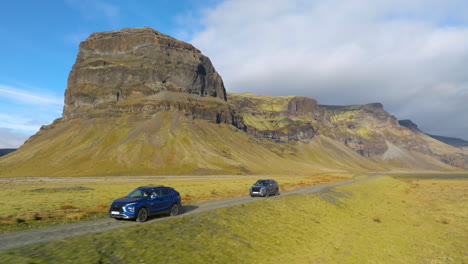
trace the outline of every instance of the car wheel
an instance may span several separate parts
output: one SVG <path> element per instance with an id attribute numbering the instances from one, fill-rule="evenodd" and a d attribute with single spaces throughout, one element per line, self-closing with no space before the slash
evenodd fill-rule
<path id="1" fill-rule="evenodd" d="M 138 212 L 136 220 L 138 222 L 145 222 L 148 218 L 148 212 L 146 208 L 141 208 Z"/>
<path id="2" fill-rule="evenodd" d="M 276 195 L 280 195 L 279 189 L 276 189 Z"/>
<path id="3" fill-rule="evenodd" d="M 180 209 L 178 204 L 176 203 L 174 203 L 171 208 L 170 215 L 171 216 L 177 216 L 179 213 L 179 209 Z"/>

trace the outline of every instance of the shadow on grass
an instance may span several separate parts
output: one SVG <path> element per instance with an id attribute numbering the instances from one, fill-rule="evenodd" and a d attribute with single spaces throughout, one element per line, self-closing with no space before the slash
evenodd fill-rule
<path id="1" fill-rule="evenodd" d="M 182 214 L 190 212 L 198 208 L 198 206 L 194 205 L 184 205 L 183 207 L 182 205 L 181 211 L 180 213 Z"/>
<path id="2" fill-rule="evenodd" d="M 187 213 L 192 211 L 198 208 L 198 206 L 194 205 L 183 205 L 179 213 L 179 215 Z M 169 217 L 171 217 L 165 214 L 161 214 L 163 215 L 158 215 L 150 216 L 148 217 L 148 221 L 154 221 L 161 220 Z"/>

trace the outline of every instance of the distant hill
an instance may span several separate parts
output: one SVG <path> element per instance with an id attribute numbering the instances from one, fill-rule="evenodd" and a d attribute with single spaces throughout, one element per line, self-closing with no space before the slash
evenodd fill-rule
<path id="1" fill-rule="evenodd" d="M 468 141 L 458 138 L 434 135 L 426 134 L 429 136 L 447 144 L 452 146 L 460 148 L 464 147 L 468 147 Z"/>
<path id="2" fill-rule="evenodd" d="M 18 149 L 13 149 L 7 148 L 9 149 L 0 149 L 0 157 L 8 154 L 17 150 Z"/>
<path id="3" fill-rule="evenodd" d="M 400 125 L 407 128 L 416 133 L 422 133 L 426 134 L 426 135 L 444 143 L 458 148 L 467 147 L 468 147 L 468 141 L 458 138 L 442 136 L 437 135 L 433 135 L 425 133 L 419 129 L 417 125 L 410 120 L 400 120 L 398 121 Z"/>
<path id="4" fill-rule="evenodd" d="M 320 105 L 315 99 L 299 96 L 267 96 L 248 93 L 227 93 L 222 80 L 209 59 L 190 44 L 175 39 L 150 28 L 121 29 L 123 30 L 94 33 L 81 43 L 76 61 L 69 75 L 62 117 L 43 127 L 15 152 L 0 159 L 0 175 L 4 177 L 27 176 L 92 176 L 115 175 L 182 175 L 233 174 L 274 174 L 293 175 L 332 171 L 379 171 L 397 169 L 414 170 L 453 170 L 464 168 L 467 159 L 461 150 L 426 135 L 417 129 L 405 127 L 379 103 L 342 106 Z"/>

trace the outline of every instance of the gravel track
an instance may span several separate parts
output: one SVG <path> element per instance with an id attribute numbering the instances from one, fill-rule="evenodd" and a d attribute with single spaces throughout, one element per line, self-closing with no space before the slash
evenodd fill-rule
<path id="1" fill-rule="evenodd" d="M 46 227 L 9 233 L 4 234 L 0 234 L 0 251 L 12 249 L 33 244 L 42 243 L 99 232 L 141 224 L 145 224 L 168 219 L 170 217 L 155 217 L 144 223 L 139 223 L 132 221 L 118 221 L 114 219 L 107 218 L 90 221 Z M 286 192 L 282 192 L 280 196 L 265 198 L 254 198 L 247 196 L 222 200 L 212 201 L 196 204 L 183 206 L 181 213 L 178 217 L 200 213 L 231 206 L 256 201 L 260 199 L 272 199 L 286 195 L 319 193 L 328 191 L 332 187 L 356 182 L 380 176 L 381 175 L 375 175 L 366 177 L 354 179 L 328 184 L 310 186 L 295 190 Z"/>

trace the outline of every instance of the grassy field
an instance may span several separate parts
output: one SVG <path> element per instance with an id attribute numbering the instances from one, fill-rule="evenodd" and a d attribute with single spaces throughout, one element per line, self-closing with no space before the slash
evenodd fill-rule
<path id="1" fill-rule="evenodd" d="M 223 199 L 248 195 L 248 189 L 258 178 L 275 178 L 280 184 L 281 192 L 311 185 L 329 183 L 349 179 L 353 175 L 339 174 L 319 174 L 304 176 L 242 176 L 166 177 L 91 177 L 49 178 L 29 178 L 10 180 L 0 178 L 0 233 L 57 224 L 79 221 L 101 217 L 107 217 L 108 206 L 114 199 L 124 196 L 137 187 L 145 185 L 161 185 L 172 186 L 181 193 L 183 204 L 192 204 L 206 201 Z"/>
<path id="2" fill-rule="evenodd" d="M 195 215 L 169 219 L 161 221 L 29 247 L 0 253 L 0 259 L 6 263 L 201 263 L 412 263 L 468 263 L 468 200 L 468 182 L 466 176 L 459 178 L 387 176 L 338 187 L 322 194 L 281 196 Z"/>

